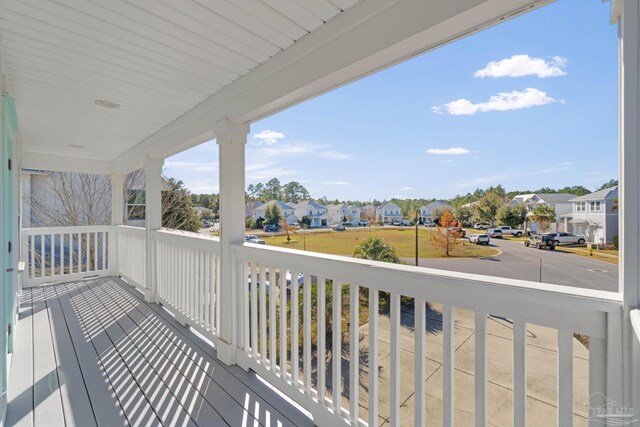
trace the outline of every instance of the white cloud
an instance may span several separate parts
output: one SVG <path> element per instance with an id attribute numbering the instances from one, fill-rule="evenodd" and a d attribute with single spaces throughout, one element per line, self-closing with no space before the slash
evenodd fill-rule
<path id="1" fill-rule="evenodd" d="M 470 153 L 468 149 L 460 147 L 452 147 L 450 148 L 445 149 L 437 148 L 431 148 L 426 150 L 427 155 L 428 154 L 437 155 L 462 155 Z"/>
<path id="2" fill-rule="evenodd" d="M 322 184 L 333 185 L 342 186 L 346 186 L 351 185 L 351 183 L 343 181 L 323 181 Z"/>
<path id="3" fill-rule="evenodd" d="M 477 70 L 474 74 L 475 77 L 483 78 L 488 77 L 492 78 L 507 77 L 512 77 L 535 76 L 542 78 L 563 76 L 567 73 L 562 69 L 566 68 L 567 62 L 566 58 L 556 56 L 548 60 L 541 58 L 532 58 L 526 55 L 514 55 L 510 58 L 503 59 L 499 61 L 491 61 L 483 69 Z"/>
<path id="4" fill-rule="evenodd" d="M 464 98 L 452 101 L 444 105 L 432 107 L 432 111 L 439 114 L 445 112 L 452 115 L 473 115 L 478 112 L 501 111 L 515 110 L 545 105 L 557 101 L 544 92 L 534 88 L 528 88 L 523 91 L 502 92 L 490 97 L 488 101 L 475 104 Z"/>
<path id="5" fill-rule="evenodd" d="M 409 186 L 405 187 L 403 187 L 398 190 L 400 191 L 410 191 L 414 190 L 414 188 Z"/>
<path id="6" fill-rule="evenodd" d="M 519 177 L 536 176 L 553 174 L 566 171 L 572 168 L 568 165 L 563 166 L 546 168 L 530 172 L 525 172 L 517 171 L 481 176 L 466 180 L 459 181 L 455 186 L 457 188 L 465 188 L 474 187 L 494 183 L 503 183 L 512 179 Z"/>
<path id="7" fill-rule="evenodd" d="M 283 133 L 275 131 L 268 130 L 264 130 L 259 133 L 253 135 L 254 138 L 259 140 L 260 142 L 256 143 L 259 145 L 263 143 L 270 145 L 274 144 L 278 142 L 278 140 L 282 139 L 286 136 Z"/>
<path id="8" fill-rule="evenodd" d="M 352 155 L 332 150 L 330 146 L 326 145 L 302 143 L 296 144 L 281 144 L 262 147 L 250 150 L 262 158 L 280 158 L 284 156 L 312 156 L 317 158 L 321 158 L 333 160 L 348 160 L 352 159 Z"/>

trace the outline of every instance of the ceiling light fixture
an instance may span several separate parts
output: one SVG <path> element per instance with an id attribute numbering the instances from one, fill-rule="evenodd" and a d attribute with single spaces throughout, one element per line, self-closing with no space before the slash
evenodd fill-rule
<path id="1" fill-rule="evenodd" d="M 94 102 L 96 105 L 101 106 L 107 108 L 116 109 L 120 107 L 120 105 L 116 103 L 106 100 L 102 100 L 98 99 L 100 100 L 95 100 Z"/>

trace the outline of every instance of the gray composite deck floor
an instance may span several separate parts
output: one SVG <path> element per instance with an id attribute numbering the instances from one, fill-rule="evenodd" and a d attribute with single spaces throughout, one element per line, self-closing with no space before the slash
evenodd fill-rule
<path id="1" fill-rule="evenodd" d="M 160 426 L 243 426 L 290 426 L 313 425 L 312 421 L 289 402 L 276 393 L 255 375 L 234 367 L 228 367 L 215 360 L 215 349 L 188 328 L 180 326 L 161 306 L 145 303 L 141 296 L 115 277 L 65 283 L 24 290 L 21 297 L 21 307 L 10 379 L 7 426 Z"/>

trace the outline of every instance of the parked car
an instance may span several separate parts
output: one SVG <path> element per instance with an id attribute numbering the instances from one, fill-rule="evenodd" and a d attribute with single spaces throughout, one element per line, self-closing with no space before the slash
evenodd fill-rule
<path id="1" fill-rule="evenodd" d="M 503 237 L 503 233 L 501 229 L 489 229 L 488 231 L 487 229 L 487 234 L 492 238 L 501 238 Z"/>
<path id="2" fill-rule="evenodd" d="M 487 223 L 477 223 L 473 225 L 473 228 L 479 230 L 483 230 L 491 228 L 491 225 Z"/>
<path id="3" fill-rule="evenodd" d="M 459 227 L 450 227 L 448 230 L 450 234 L 451 234 L 459 238 L 462 238 L 466 236 L 466 231 L 463 229 Z"/>
<path id="4" fill-rule="evenodd" d="M 266 242 L 258 237 L 259 236 L 251 235 L 245 235 L 245 241 L 249 243 L 262 244 L 266 244 Z"/>
<path id="5" fill-rule="evenodd" d="M 288 291 L 291 291 L 292 285 L 292 283 L 291 272 L 287 272 L 286 275 L 286 287 Z M 298 273 L 297 278 L 297 286 L 298 290 L 303 286 L 304 282 L 304 274 L 302 273 Z"/>
<path id="6" fill-rule="evenodd" d="M 335 231 L 345 231 L 346 229 L 346 227 L 345 226 L 341 224 L 336 224 L 338 225 L 335 225 L 331 228 Z"/>
<path id="7" fill-rule="evenodd" d="M 477 245 L 481 244 L 488 245 L 490 241 L 490 236 L 487 234 L 473 234 L 469 236 L 469 242 Z"/>
<path id="8" fill-rule="evenodd" d="M 490 233 L 494 230 L 500 230 L 502 233 L 502 235 L 507 235 L 509 234 L 518 237 L 520 237 L 525 234 L 523 229 L 516 229 L 509 226 L 496 226 L 498 227 L 491 228 L 488 230 Z"/>
<path id="9" fill-rule="evenodd" d="M 546 248 L 550 250 L 554 250 L 557 245 L 556 242 L 552 236 L 548 234 L 544 234 L 540 235 L 535 234 L 530 236 L 523 244 L 527 247 L 534 247 L 540 249 Z"/>
<path id="10" fill-rule="evenodd" d="M 368 226 L 370 224 L 369 220 L 364 219 L 360 219 L 362 220 L 359 220 L 359 225 L 362 226 Z"/>
<path id="11" fill-rule="evenodd" d="M 564 244 L 578 244 L 582 245 L 586 242 L 586 238 L 582 235 L 578 235 L 571 233 L 561 232 L 556 233 L 549 233 L 549 235 L 553 237 L 557 245 Z"/>
<path id="12" fill-rule="evenodd" d="M 399 220 L 395 220 L 390 224 L 393 226 L 402 226 L 402 222 Z"/>
<path id="13" fill-rule="evenodd" d="M 295 230 L 299 230 L 301 227 L 299 223 L 293 223 L 289 225 L 289 227 Z"/>
<path id="14" fill-rule="evenodd" d="M 280 230 L 280 229 L 279 225 L 275 224 L 266 224 L 268 225 L 264 225 L 263 230 L 265 232 L 276 232 Z"/>
<path id="15" fill-rule="evenodd" d="M 424 226 L 427 227 L 435 227 L 436 223 L 432 221 L 428 221 L 424 223 Z"/>

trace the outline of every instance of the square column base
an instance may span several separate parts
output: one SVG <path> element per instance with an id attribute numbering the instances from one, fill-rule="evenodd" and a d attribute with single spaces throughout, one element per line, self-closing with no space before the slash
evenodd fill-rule
<path id="1" fill-rule="evenodd" d="M 215 347 L 217 354 L 217 359 L 223 363 L 228 366 L 237 365 L 236 356 L 236 351 L 233 345 L 222 340 L 223 339 L 218 338 L 215 343 Z"/>

